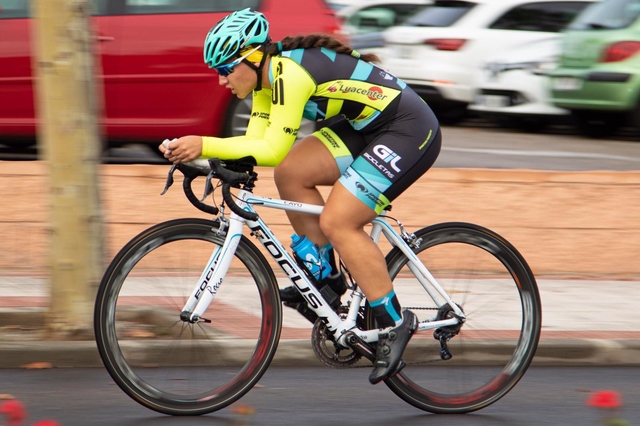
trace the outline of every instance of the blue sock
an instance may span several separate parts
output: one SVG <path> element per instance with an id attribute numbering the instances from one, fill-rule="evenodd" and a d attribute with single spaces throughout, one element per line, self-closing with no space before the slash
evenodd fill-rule
<path id="1" fill-rule="evenodd" d="M 393 290 L 382 298 L 369 302 L 380 329 L 381 328 L 394 327 L 402 323 L 402 319 L 401 307 L 394 290 Z"/>

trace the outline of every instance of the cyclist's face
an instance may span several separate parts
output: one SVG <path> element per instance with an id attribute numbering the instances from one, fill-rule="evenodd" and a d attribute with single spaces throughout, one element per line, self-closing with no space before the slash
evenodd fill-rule
<path id="1" fill-rule="evenodd" d="M 257 79 L 256 72 L 243 62 L 234 67 L 232 73 L 225 77 L 226 76 L 219 75 L 219 84 L 226 87 L 231 90 L 238 98 L 243 99 L 251 93 L 257 87 Z"/>

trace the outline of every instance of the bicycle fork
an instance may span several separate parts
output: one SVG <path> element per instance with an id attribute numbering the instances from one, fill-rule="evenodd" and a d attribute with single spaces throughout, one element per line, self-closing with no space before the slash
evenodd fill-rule
<path id="1" fill-rule="evenodd" d="M 242 235 L 243 221 L 233 214 L 230 219 L 224 244 L 214 250 L 205 268 L 200 277 L 194 290 L 184 306 L 180 315 L 181 320 L 193 323 L 200 321 L 211 322 L 202 316 L 214 298 L 228 270 L 240 241 Z"/>

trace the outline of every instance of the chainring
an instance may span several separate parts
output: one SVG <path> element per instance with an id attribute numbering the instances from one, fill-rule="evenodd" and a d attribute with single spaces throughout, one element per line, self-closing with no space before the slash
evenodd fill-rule
<path id="1" fill-rule="evenodd" d="M 317 318 L 312 329 L 311 342 L 313 350 L 318 359 L 324 364 L 332 368 L 339 369 L 351 368 L 360 360 L 361 356 L 351 349 L 342 347 L 336 343 L 333 334 L 327 328 L 326 324 L 322 318 Z"/>

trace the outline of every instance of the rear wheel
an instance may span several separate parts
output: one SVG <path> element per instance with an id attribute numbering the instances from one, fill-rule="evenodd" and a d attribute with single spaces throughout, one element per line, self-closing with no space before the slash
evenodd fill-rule
<path id="1" fill-rule="evenodd" d="M 401 398 L 417 408 L 436 413 L 464 413 L 484 408 L 501 398 L 515 386 L 530 365 L 537 347 L 541 325 L 541 303 L 535 279 L 525 261 L 515 248 L 495 233 L 476 225 L 461 223 L 450 223 L 427 227 L 415 233 L 421 240 L 419 247 L 413 251 L 468 318 L 463 325 L 415 334 L 402 357 L 408 365 L 397 375 L 385 381 L 388 387 Z M 435 317 L 442 319 L 452 316 L 452 309 L 447 305 L 439 309 L 407 266 L 408 258 L 396 247 L 387 256 L 388 269 L 402 307 L 411 309 L 422 322 Z M 442 360 L 440 356 L 442 336 L 452 356 L 450 360 Z M 370 328 L 376 327 L 370 309 L 366 316 Z"/>
<path id="2" fill-rule="evenodd" d="M 191 322 L 182 320 L 180 315 L 212 253 L 223 245 L 224 235 L 218 235 L 216 222 L 200 219 L 180 219 L 159 224 L 138 235 L 118 253 L 106 271 L 99 288 L 95 306 L 94 325 L 98 349 L 106 368 L 119 387 L 140 404 L 162 413 L 174 415 L 198 415 L 222 409 L 246 394 L 258 381 L 267 369 L 276 351 L 282 324 L 282 313 L 276 279 L 265 258 L 255 246 L 242 236 L 228 274 L 220 285 L 213 301 L 203 315 L 208 321 Z"/>

